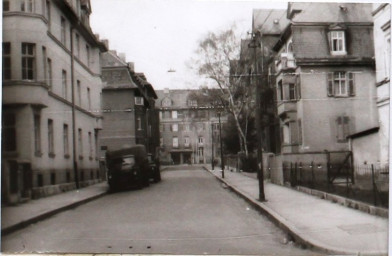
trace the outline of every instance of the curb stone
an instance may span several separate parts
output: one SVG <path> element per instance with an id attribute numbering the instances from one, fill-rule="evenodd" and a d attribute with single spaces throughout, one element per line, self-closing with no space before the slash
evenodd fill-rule
<path id="1" fill-rule="evenodd" d="M 4 236 L 21 229 L 27 227 L 27 226 L 50 217 L 63 211 L 71 209 L 99 198 L 107 194 L 107 191 L 101 193 L 91 197 L 75 202 L 69 204 L 56 209 L 50 210 L 46 212 L 30 218 L 31 219 L 23 220 L 20 222 L 7 227 L 1 229 L 1 235 Z"/>
<path id="2" fill-rule="evenodd" d="M 309 249 L 312 249 L 330 254 L 358 255 L 365 256 L 375 256 L 388 255 L 388 252 L 375 251 L 373 252 L 361 253 L 357 251 L 345 251 L 344 249 L 327 246 L 322 244 L 318 241 L 316 241 L 301 232 L 275 211 L 264 204 L 240 191 L 236 186 L 232 185 L 225 180 L 215 174 L 203 165 L 204 169 L 211 174 L 218 180 L 226 185 L 227 187 L 253 206 L 253 208 L 263 214 L 267 217 L 276 225 L 285 232 L 289 234 L 293 239 L 296 243 Z"/>

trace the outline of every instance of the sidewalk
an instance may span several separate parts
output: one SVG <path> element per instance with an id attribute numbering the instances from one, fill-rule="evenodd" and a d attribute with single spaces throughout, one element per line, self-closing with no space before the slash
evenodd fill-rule
<path id="1" fill-rule="evenodd" d="M 336 254 L 369 255 L 388 255 L 388 219 L 372 215 L 353 209 L 348 208 L 286 187 L 266 182 L 264 184 L 265 197 L 267 201 L 262 203 L 257 200 L 259 195 L 258 186 L 258 180 L 253 177 L 237 172 L 225 171 L 225 178 L 221 179 L 221 171 L 215 170 L 204 167 L 218 179 L 223 182 L 231 189 L 252 204 L 256 208 L 271 219 L 281 228 L 290 234 L 296 242 L 329 253 Z"/>
<path id="2" fill-rule="evenodd" d="M 107 193 L 107 182 L 102 182 L 87 187 L 55 195 L 48 197 L 30 201 L 16 206 L 10 206 L 2 207 L 1 212 L 1 230 L 2 236 L 22 228 L 60 212 L 77 206 L 99 197 Z"/>

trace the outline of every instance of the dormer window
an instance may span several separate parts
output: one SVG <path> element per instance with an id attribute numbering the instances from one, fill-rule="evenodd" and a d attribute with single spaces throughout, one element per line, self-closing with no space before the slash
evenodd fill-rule
<path id="1" fill-rule="evenodd" d="M 331 54 L 332 55 L 345 55 L 347 54 L 346 47 L 346 32 L 344 27 L 340 26 L 332 26 L 334 27 L 330 27 L 330 31 L 328 32 L 329 46 Z"/>

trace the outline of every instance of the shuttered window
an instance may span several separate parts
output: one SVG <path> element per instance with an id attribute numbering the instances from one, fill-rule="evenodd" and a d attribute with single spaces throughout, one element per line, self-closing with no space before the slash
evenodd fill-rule
<path id="1" fill-rule="evenodd" d="M 354 73 L 350 72 L 336 71 L 338 72 L 328 73 L 327 78 L 327 96 L 330 97 L 340 97 L 355 96 L 355 78 Z"/>

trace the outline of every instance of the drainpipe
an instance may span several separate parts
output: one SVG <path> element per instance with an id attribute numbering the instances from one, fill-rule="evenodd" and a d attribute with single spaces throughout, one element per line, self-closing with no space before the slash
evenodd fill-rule
<path id="1" fill-rule="evenodd" d="M 79 188 L 79 181 L 77 165 L 77 161 L 76 142 L 76 128 L 75 107 L 75 101 L 74 74 L 74 64 L 73 33 L 73 28 L 71 25 L 70 32 L 71 53 L 71 89 L 72 95 L 71 99 L 72 103 L 72 131 L 73 149 L 72 147 L 73 153 L 73 157 L 72 155 L 73 161 L 73 166 L 74 176 L 76 187 L 78 190 Z"/>

